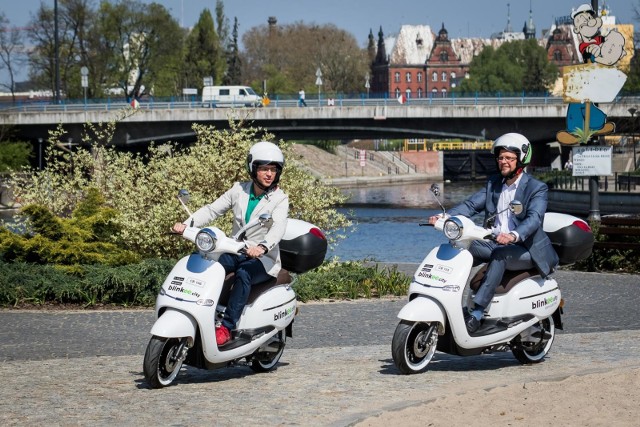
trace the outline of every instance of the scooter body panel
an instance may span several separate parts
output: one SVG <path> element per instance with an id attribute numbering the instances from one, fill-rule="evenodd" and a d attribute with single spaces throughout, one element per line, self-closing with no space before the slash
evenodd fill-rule
<path id="1" fill-rule="evenodd" d="M 280 330 L 286 328 L 295 315 L 296 303 L 295 293 L 289 286 L 279 286 L 269 290 L 257 298 L 253 304 L 246 306 L 236 329 L 251 329 L 273 325 L 276 329 L 241 346 L 224 351 L 219 350 L 215 337 L 216 308 L 219 304 L 219 299 L 226 274 L 223 267 L 215 261 L 206 259 L 199 254 L 195 253 L 180 259 L 165 280 L 161 291 L 156 300 L 156 316 L 161 324 L 168 323 L 170 316 L 166 321 L 162 318 L 168 313 L 177 311 L 191 317 L 200 330 L 203 354 L 209 363 L 216 364 L 237 359 L 252 354 Z M 195 337 L 195 332 L 185 336 Z"/>
<path id="2" fill-rule="evenodd" d="M 561 299 L 561 293 L 557 283 L 553 278 L 545 278 L 538 276 L 525 279 L 512 288 L 507 294 L 499 295 L 493 298 L 492 302 L 488 308 L 488 317 L 495 318 L 508 318 L 519 315 L 529 313 L 535 316 L 539 319 L 543 319 L 552 315 L 558 309 Z"/>
<path id="3" fill-rule="evenodd" d="M 494 302 L 489 307 L 489 317 L 508 317 L 530 312 L 537 317 L 529 321 L 520 323 L 506 330 L 488 335 L 470 336 L 466 329 L 462 306 L 463 293 L 473 264 L 473 257 L 468 251 L 447 243 L 434 248 L 425 258 L 416 271 L 409 289 L 410 302 L 402 308 L 397 317 L 412 321 L 428 322 L 437 321 L 444 325 L 447 318 L 449 322 L 449 327 L 456 343 L 461 347 L 467 349 L 483 348 L 509 341 L 539 320 L 550 316 L 560 303 L 560 292 L 554 280 L 526 279 L 507 294 L 494 297 Z M 416 294 L 428 296 L 430 298 L 415 298 Z M 532 309 L 532 304 L 539 306 Z"/>
<path id="4" fill-rule="evenodd" d="M 156 321 L 151 330 L 151 335 L 168 338 L 177 338 L 190 337 L 191 339 L 195 339 L 197 327 L 197 324 L 194 318 L 190 315 L 182 311 L 172 308 L 168 308 Z"/>
<path id="5" fill-rule="evenodd" d="M 433 300 L 427 297 L 417 297 L 412 300 L 403 306 L 397 316 L 399 319 L 416 322 L 426 322 L 430 323 L 435 322 L 441 324 L 443 328 L 445 325 L 445 316 L 440 306 Z"/>
<path id="6" fill-rule="evenodd" d="M 291 287 L 283 285 L 272 288 L 260 296 L 250 305 L 245 306 L 244 312 L 236 329 L 253 329 L 270 325 L 274 326 L 278 330 L 284 329 L 293 319 L 295 315 L 297 304 L 296 295 Z"/>

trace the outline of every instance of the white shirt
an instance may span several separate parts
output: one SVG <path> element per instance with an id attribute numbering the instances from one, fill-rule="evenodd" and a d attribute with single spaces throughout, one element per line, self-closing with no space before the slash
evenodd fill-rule
<path id="1" fill-rule="evenodd" d="M 521 173 L 513 184 L 509 185 L 503 183 L 497 206 L 497 212 L 500 212 L 496 217 L 493 229 L 492 230 L 495 235 L 502 233 L 508 233 L 512 232 L 516 237 L 516 242 L 519 237 L 517 232 L 515 232 L 516 225 L 514 221 L 512 212 L 508 209 L 509 203 L 514 200 L 516 191 L 521 179 L 522 175 Z"/>

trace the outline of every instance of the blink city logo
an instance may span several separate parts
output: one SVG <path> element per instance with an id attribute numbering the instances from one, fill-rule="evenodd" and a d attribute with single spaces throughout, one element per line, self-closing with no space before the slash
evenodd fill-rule
<path id="1" fill-rule="evenodd" d="M 532 309 L 542 308 L 546 306 L 554 303 L 558 300 L 558 296 L 552 296 L 544 299 L 539 300 L 532 302 Z"/>

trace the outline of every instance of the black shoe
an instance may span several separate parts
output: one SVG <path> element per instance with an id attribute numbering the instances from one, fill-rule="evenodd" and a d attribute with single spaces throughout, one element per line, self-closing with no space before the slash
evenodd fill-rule
<path id="1" fill-rule="evenodd" d="M 479 320 L 474 316 L 469 316 L 469 317 L 465 322 L 468 333 L 473 333 L 477 331 L 479 329 L 481 321 Z"/>

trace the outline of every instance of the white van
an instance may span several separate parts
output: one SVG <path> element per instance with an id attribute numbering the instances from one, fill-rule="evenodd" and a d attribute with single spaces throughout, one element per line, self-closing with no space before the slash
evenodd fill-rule
<path id="1" fill-rule="evenodd" d="M 262 98 L 256 94 L 252 88 L 247 86 L 204 86 L 202 94 L 202 101 L 203 107 L 258 107 L 262 106 Z"/>

